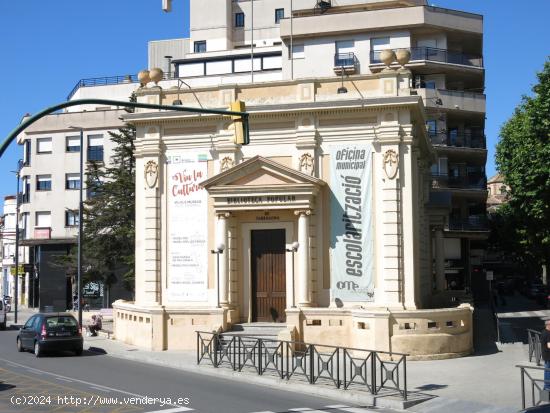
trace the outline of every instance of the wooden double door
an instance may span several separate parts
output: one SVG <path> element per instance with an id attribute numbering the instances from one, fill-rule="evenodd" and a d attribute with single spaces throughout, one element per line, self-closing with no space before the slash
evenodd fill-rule
<path id="1" fill-rule="evenodd" d="M 286 322 L 286 279 L 285 256 L 285 229 L 270 229 L 268 230 L 251 230 L 251 259 L 252 293 L 252 320 L 259 322 Z"/>

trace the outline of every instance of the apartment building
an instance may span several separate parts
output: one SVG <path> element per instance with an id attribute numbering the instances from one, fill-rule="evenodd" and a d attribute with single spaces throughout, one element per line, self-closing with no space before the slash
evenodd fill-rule
<path id="1" fill-rule="evenodd" d="M 34 290 L 36 295 L 34 305 L 42 309 L 49 308 L 59 312 L 72 308 L 76 287 L 75 274 L 70 272 L 61 262 L 60 257 L 65 256 L 77 245 L 79 192 L 81 184 L 79 175 L 80 165 L 80 150 L 84 153 L 83 159 L 85 172 L 91 161 L 104 165 L 109 165 L 114 144 L 110 139 L 109 132 L 116 132 L 124 124 L 120 118 L 124 111 L 107 107 L 74 107 L 69 110 L 47 116 L 29 127 L 18 138 L 18 143 L 23 146 L 23 164 L 21 170 L 20 221 L 21 245 L 28 247 L 29 253 L 21 262 L 31 271 L 26 273 L 26 277 L 35 280 Z M 100 297 L 85 299 L 93 306 L 106 306 L 110 304 L 102 301 L 104 294 Z M 115 284 L 114 296 L 129 298 L 122 287 Z M 126 98 L 131 94 L 119 89 L 119 96 L 114 90 L 111 99 Z M 83 186 L 84 200 L 93 195 Z M 83 132 L 83 148 L 80 147 L 80 132 L 81 128 Z"/>

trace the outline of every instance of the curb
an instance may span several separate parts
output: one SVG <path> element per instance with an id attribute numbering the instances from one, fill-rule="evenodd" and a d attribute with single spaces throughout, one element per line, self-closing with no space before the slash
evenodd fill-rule
<path id="1" fill-rule="evenodd" d="M 293 382 L 274 377 L 269 377 L 237 372 L 223 368 L 215 368 L 211 366 L 200 366 L 192 364 L 188 364 L 184 366 L 176 365 L 172 362 L 161 360 L 149 360 L 139 355 L 119 353 L 111 353 L 99 347 L 90 346 L 88 350 L 94 352 L 117 358 L 141 362 L 147 364 L 167 367 L 182 371 L 214 377 L 223 377 L 249 384 L 260 385 L 268 387 L 276 387 L 286 391 L 314 396 L 329 398 L 343 402 L 352 403 L 362 405 L 393 409 L 402 411 L 425 401 L 430 400 L 435 396 L 409 394 L 409 400 L 394 399 L 384 396 L 380 396 L 346 390 L 339 390 L 320 385 L 315 386 L 307 383 Z"/>

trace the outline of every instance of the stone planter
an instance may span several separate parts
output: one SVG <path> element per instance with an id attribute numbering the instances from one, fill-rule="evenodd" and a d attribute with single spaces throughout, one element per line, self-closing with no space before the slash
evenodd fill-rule
<path id="1" fill-rule="evenodd" d="M 162 69 L 158 68 L 152 68 L 149 72 L 150 77 L 153 82 L 158 85 L 158 82 L 162 80 L 163 78 L 163 73 Z"/>
<path id="2" fill-rule="evenodd" d="M 149 70 L 141 70 L 138 74 L 138 79 L 142 87 L 143 86 L 144 86 L 151 81 L 150 74 Z"/>
<path id="3" fill-rule="evenodd" d="M 395 53 L 397 62 L 403 67 L 408 63 L 409 63 L 411 57 L 411 53 L 409 49 L 398 49 Z"/>
<path id="4" fill-rule="evenodd" d="M 380 53 L 380 59 L 388 68 L 391 64 L 391 63 L 395 61 L 396 57 L 395 53 L 394 51 L 390 49 L 385 49 L 387 50 L 382 50 Z"/>

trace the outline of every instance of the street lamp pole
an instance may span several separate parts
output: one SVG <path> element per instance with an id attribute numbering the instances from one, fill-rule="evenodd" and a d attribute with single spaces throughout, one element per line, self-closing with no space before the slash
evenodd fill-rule
<path id="1" fill-rule="evenodd" d="M 299 249 L 299 244 L 296 240 L 291 246 L 291 247 L 286 249 L 287 252 L 292 252 L 292 304 L 291 308 L 296 308 L 295 303 L 295 273 L 294 256 L 295 252 Z"/>
<path id="2" fill-rule="evenodd" d="M 216 308 L 220 308 L 220 254 L 223 254 L 224 248 L 225 250 L 225 246 L 223 243 L 219 243 L 221 244 L 218 244 L 215 250 L 211 250 L 211 254 L 216 254 L 217 262 L 217 304 Z"/>
<path id="3" fill-rule="evenodd" d="M 81 294 L 82 290 L 82 243 L 83 221 L 82 217 L 83 215 L 83 180 L 84 158 L 83 154 L 84 144 L 84 130 L 79 127 L 69 126 L 70 129 L 78 129 L 80 132 L 80 147 L 79 168 L 79 196 L 78 217 L 77 260 L 77 291 L 78 313 L 78 321 L 80 326 L 82 326 L 82 298 Z"/>
<path id="4" fill-rule="evenodd" d="M 19 220 L 20 200 L 20 196 L 19 192 L 20 188 L 20 173 L 22 165 L 22 161 L 20 159 L 18 162 L 16 174 L 17 182 L 16 198 L 15 231 L 15 277 L 14 318 L 14 323 L 17 324 L 18 320 L 18 300 L 19 290 L 18 286 L 19 282 Z"/>
<path id="5" fill-rule="evenodd" d="M 79 200 L 78 223 L 78 241 L 77 274 L 78 303 L 78 321 L 80 326 L 82 326 L 82 299 L 81 295 L 82 287 L 82 276 L 81 272 L 82 264 L 82 237 L 83 221 L 82 217 L 83 213 L 83 166 L 84 162 L 83 153 L 83 137 L 84 133 L 82 127 L 80 130 L 80 166 L 79 175 L 80 173 L 79 182 Z"/>

